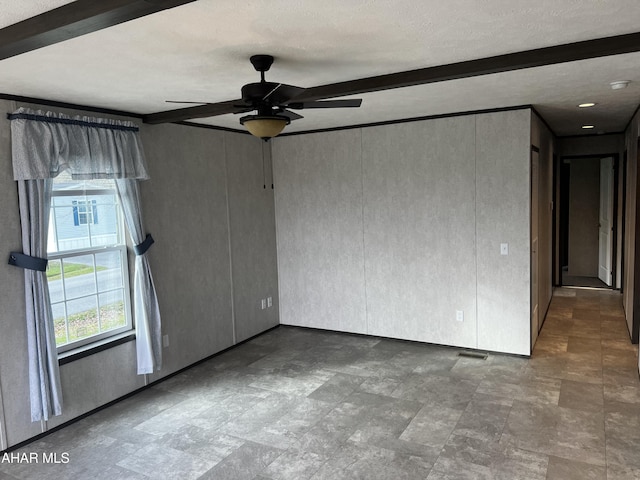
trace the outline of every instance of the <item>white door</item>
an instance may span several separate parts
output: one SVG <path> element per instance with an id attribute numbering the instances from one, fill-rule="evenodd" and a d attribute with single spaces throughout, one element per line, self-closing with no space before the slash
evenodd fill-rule
<path id="1" fill-rule="evenodd" d="M 539 301 L 538 282 L 538 222 L 539 158 L 539 153 L 532 150 L 531 165 L 531 262 L 531 349 L 533 347 L 537 338 L 540 325 L 539 318 L 539 310 L 538 305 Z"/>
<path id="2" fill-rule="evenodd" d="M 613 221 L 612 217 L 613 207 L 613 159 L 609 157 L 600 160 L 600 197 L 599 220 L 599 263 L 598 276 L 606 285 L 611 286 L 612 282 L 611 268 L 612 264 L 612 229 Z"/>

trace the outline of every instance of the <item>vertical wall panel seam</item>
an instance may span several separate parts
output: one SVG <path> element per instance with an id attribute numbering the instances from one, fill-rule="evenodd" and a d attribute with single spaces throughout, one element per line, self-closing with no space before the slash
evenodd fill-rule
<path id="1" fill-rule="evenodd" d="M 228 182 L 227 155 L 227 150 L 226 146 L 227 138 L 227 133 L 223 137 L 224 172 L 225 182 L 226 208 L 227 212 L 228 243 L 229 261 L 230 294 L 231 298 L 231 312 L 232 334 L 232 342 L 235 346 L 237 337 L 236 333 L 235 310 L 235 295 L 234 291 L 233 268 L 232 241 L 230 214 L 230 202 Z"/>
<path id="2" fill-rule="evenodd" d="M 369 334 L 369 326 L 368 303 L 367 284 L 366 259 L 365 223 L 365 212 L 364 214 L 365 205 L 364 170 L 364 164 L 363 128 L 358 129 L 360 136 L 360 152 L 361 174 L 361 203 L 362 225 L 363 264 L 364 299 L 365 315 L 365 330 L 366 334 Z"/>
<path id="3" fill-rule="evenodd" d="M 474 190 L 474 209 L 475 243 L 475 309 L 476 331 L 476 336 L 475 341 L 477 350 L 479 347 L 479 325 L 480 321 L 479 314 L 479 302 L 478 289 L 479 277 L 478 256 L 479 250 L 478 245 L 479 241 L 478 226 L 478 186 L 477 181 L 478 175 L 477 171 L 478 167 L 478 153 L 477 149 L 478 145 L 477 132 L 478 115 L 474 115 Z"/>
<path id="4" fill-rule="evenodd" d="M 280 276 L 281 267 L 280 264 L 280 257 L 278 250 L 279 244 L 278 237 L 279 239 L 278 228 L 278 213 L 277 196 L 275 192 L 275 171 L 274 164 L 273 141 L 272 139 L 269 144 L 272 174 L 272 179 L 274 186 L 273 194 L 274 214 L 275 242 L 276 252 L 276 275 L 278 291 L 278 325 L 282 324 L 281 319 L 281 312 L 282 302 Z"/>
<path id="5" fill-rule="evenodd" d="M 6 431 L 3 399 L 1 383 L 0 381 L 0 450 L 4 450 L 8 448 L 6 435 Z"/>

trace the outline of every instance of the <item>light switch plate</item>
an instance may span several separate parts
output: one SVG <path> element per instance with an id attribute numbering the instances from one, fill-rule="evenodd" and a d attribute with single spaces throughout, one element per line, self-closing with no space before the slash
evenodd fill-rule
<path id="1" fill-rule="evenodd" d="M 500 248 L 500 254 L 503 255 L 507 255 L 509 254 L 509 250 L 508 243 L 501 243 Z"/>

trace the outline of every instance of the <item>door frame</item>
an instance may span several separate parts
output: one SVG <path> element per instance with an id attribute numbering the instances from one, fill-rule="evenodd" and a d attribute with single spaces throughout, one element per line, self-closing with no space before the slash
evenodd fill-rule
<path id="1" fill-rule="evenodd" d="M 529 236 L 530 240 L 529 244 L 530 250 L 530 310 L 530 351 L 532 352 L 542 326 L 540 318 L 539 297 L 539 213 L 539 166 L 540 148 L 531 144 L 529 169 L 530 173 L 529 183 L 530 185 L 530 229 Z M 537 182 L 534 186 L 533 170 L 534 172 L 534 154 L 537 154 L 536 177 Z M 537 234 L 536 239 L 535 251 L 533 250 L 534 238 L 534 223 L 536 227 L 535 232 Z M 534 205 L 537 214 L 534 219 Z M 534 306 L 534 298 L 536 303 Z"/>
<path id="2" fill-rule="evenodd" d="M 617 283 L 616 281 L 617 273 L 617 257 L 618 253 L 616 248 L 618 231 L 618 213 L 621 209 L 618 208 L 619 199 L 617 194 L 619 177 L 616 173 L 616 168 L 619 164 L 620 153 L 604 153 L 575 155 L 561 155 L 557 161 L 557 167 L 553 171 L 554 196 L 557 190 L 558 195 L 554 201 L 553 218 L 553 225 L 557 224 L 559 229 L 565 228 L 560 223 L 560 210 L 569 207 L 560 203 L 561 196 L 560 193 L 561 184 L 560 179 L 560 169 L 565 160 L 572 160 L 594 158 L 603 158 L 612 157 L 614 166 L 613 219 L 614 217 L 613 225 L 612 238 L 614 242 L 614 246 L 612 250 L 612 276 L 614 280 L 609 288 L 615 291 Z M 554 287 L 562 286 L 562 275 L 559 255 L 555 255 L 552 271 L 558 272 L 557 284 L 554 278 Z M 553 246 L 552 251 L 555 252 L 559 247 L 559 239 L 553 234 Z M 624 226 L 624 204 L 622 210 L 622 223 Z M 557 199 L 558 204 L 554 203 Z"/>

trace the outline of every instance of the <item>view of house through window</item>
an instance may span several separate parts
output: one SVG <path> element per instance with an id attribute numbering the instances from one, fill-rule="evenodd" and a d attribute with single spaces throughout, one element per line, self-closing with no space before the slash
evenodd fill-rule
<path id="1" fill-rule="evenodd" d="M 47 277 L 53 314 L 56 343 L 60 352 L 96 341 L 132 329 L 130 309 L 126 245 L 124 238 L 124 223 L 113 180 L 76 181 L 64 173 L 54 178 L 48 239 L 48 260 Z"/>

